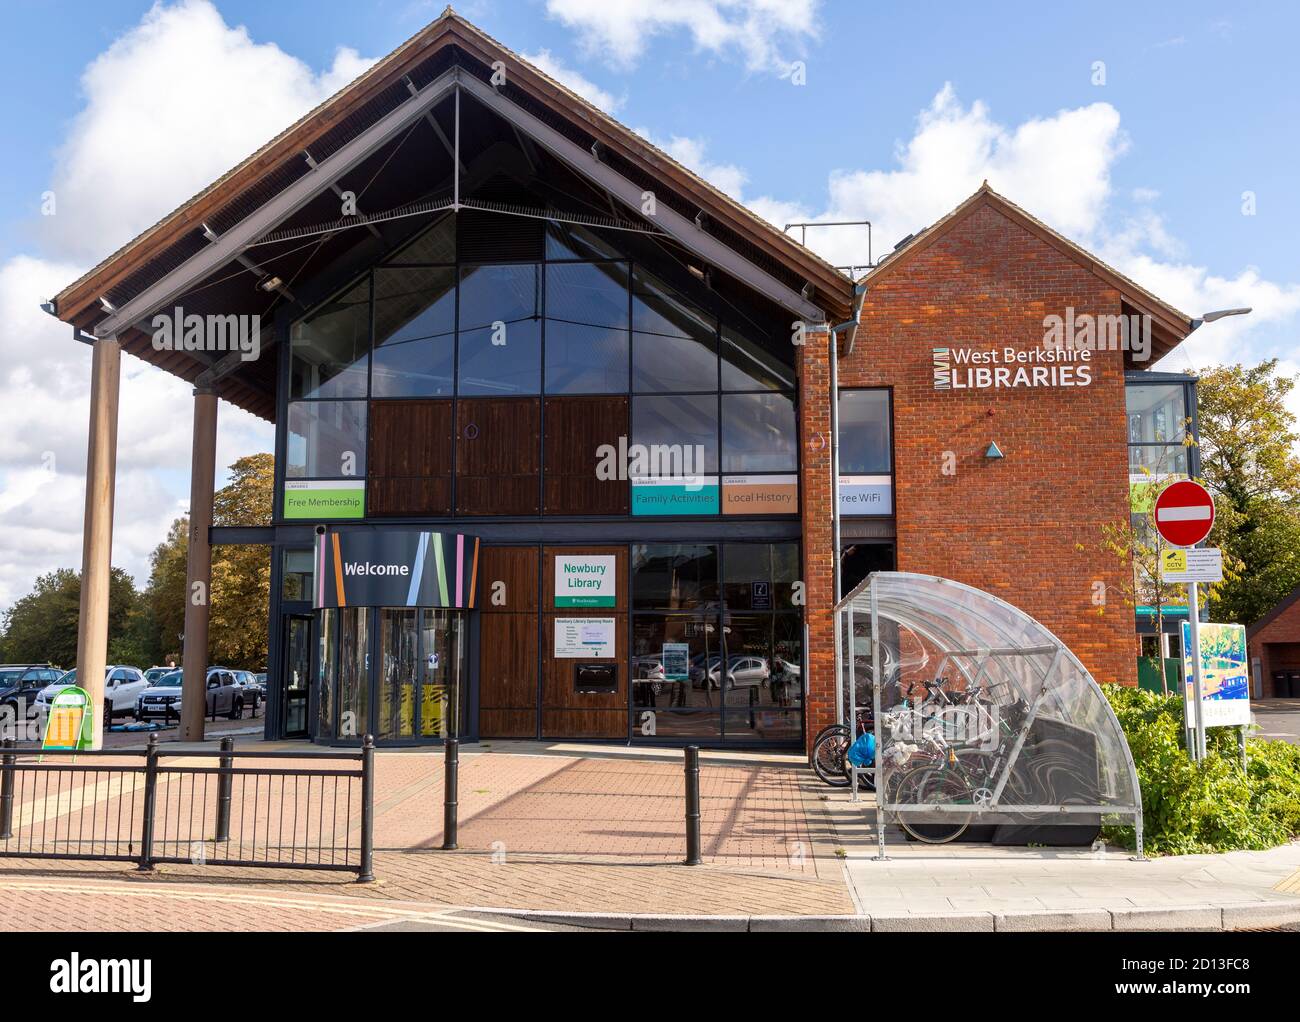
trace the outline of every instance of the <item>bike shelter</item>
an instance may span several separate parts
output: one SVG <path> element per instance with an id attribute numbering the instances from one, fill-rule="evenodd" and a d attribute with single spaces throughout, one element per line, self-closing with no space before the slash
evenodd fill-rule
<path id="1" fill-rule="evenodd" d="M 1119 722 L 1096 681 L 1065 644 L 1035 619 L 995 596 L 949 579 L 903 572 L 876 572 L 836 605 L 836 717 L 856 736 L 859 714 L 870 710 L 874 723 L 876 808 L 879 858 L 885 858 L 884 829 L 887 817 L 906 824 L 912 832 L 952 828 L 962 822 L 1027 833 L 1054 825 L 1091 826 L 1132 821 L 1139 859 L 1142 855 L 1143 827 L 1140 788 L 1132 756 Z M 855 800 L 860 771 L 851 768 Z"/>

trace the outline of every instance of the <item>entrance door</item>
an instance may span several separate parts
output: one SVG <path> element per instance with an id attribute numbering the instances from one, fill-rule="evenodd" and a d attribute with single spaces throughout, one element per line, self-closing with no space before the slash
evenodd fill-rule
<path id="1" fill-rule="evenodd" d="M 427 738 L 459 737 L 463 733 L 464 709 L 461 703 L 466 690 L 464 627 L 466 623 L 464 615 L 456 611 L 431 609 L 422 611 L 420 680 L 421 704 L 421 736 Z"/>
<path id="2" fill-rule="evenodd" d="M 314 615 L 292 615 L 287 618 L 282 690 L 284 694 L 284 737 L 307 737 L 308 731 L 307 719 L 313 667 L 313 650 L 312 635 Z"/>
<path id="3" fill-rule="evenodd" d="M 377 680 L 377 738 L 382 741 L 409 740 L 415 738 L 416 687 L 418 663 L 417 611 L 413 609 L 385 609 L 378 610 L 379 670 Z"/>

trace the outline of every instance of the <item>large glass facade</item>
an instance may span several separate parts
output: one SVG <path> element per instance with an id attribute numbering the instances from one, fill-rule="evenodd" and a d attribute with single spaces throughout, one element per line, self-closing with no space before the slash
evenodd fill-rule
<path id="1" fill-rule="evenodd" d="M 803 723 L 803 646 L 798 544 L 735 543 L 703 544 L 639 544 L 632 547 L 632 738 L 641 741 L 665 738 L 756 742 L 792 742 L 801 739 Z"/>
<path id="2" fill-rule="evenodd" d="M 327 491 L 326 483 L 366 479 L 369 401 L 444 398 L 454 403 L 480 398 L 628 394 L 630 444 L 669 453 L 640 478 L 646 497 L 630 500 L 632 515 L 667 513 L 654 502 L 654 489 L 676 474 L 707 475 L 703 498 L 672 504 L 672 514 L 721 515 L 719 488 L 793 489 L 798 460 L 794 350 L 778 316 L 763 321 L 683 274 L 673 284 L 621 251 L 621 239 L 572 225 L 549 224 L 539 261 L 459 262 L 456 217 L 448 216 L 291 327 L 283 476 Z M 772 504 L 734 502 L 729 513 L 773 513 Z M 701 457 L 672 461 L 674 450 Z M 478 241 L 475 255 L 493 252 Z M 449 457 L 458 462 L 464 451 L 460 445 Z M 776 513 L 794 513 L 788 501 Z"/>

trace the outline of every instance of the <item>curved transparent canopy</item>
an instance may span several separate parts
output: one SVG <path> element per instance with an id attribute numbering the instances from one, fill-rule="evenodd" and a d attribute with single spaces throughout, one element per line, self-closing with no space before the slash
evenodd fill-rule
<path id="1" fill-rule="evenodd" d="M 951 580 L 910 573 L 876 572 L 837 605 L 842 718 L 875 732 L 877 797 L 883 809 L 935 822 L 952 821 L 954 812 L 971 821 L 1092 823 L 1111 815 L 1138 817 L 1141 807 L 1138 782 L 1126 738 L 1097 683 L 1066 645 L 1034 618 L 992 595 Z"/>

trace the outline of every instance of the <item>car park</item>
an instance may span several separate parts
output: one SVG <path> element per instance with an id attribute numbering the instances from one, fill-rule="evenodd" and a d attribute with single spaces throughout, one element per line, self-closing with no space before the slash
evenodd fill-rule
<path id="1" fill-rule="evenodd" d="M 183 671 L 175 670 L 159 679 L 158 683 L 144 690 L 139 696 L 135 710 L 136 718 L 141 721 L 156 719 L 179 720 L 181 715 Z M 207 674 L 205 716 L 226 715 L 230 720 L 242 717 L 247 698 L 244 688 L 237 677 L 237 672 L 222 667 L 209 667 Z"/>
<path id="2" fill-rule="evenodd" d="M 103 714 L 105 723 L 109 724 L 114 718 L 133 714 L 138 696 L 148 687 L 143 674 L 139 669 L 126 665 L 108 665 L 105 670 Z M 60 676 L 57 681 L 47 685 L 38 694 L 35 704 L 37 715 L 43 718 L 48 715 L 50 705 L 55 697 L 62 689 L 77 685 L 76 668 Z"/>
<path id="3" fill-rule="evenodd" d="M 35 715 L 37 697 L 42 689 L 60 678 L 65 673 L 59 668 L 47 665 L 0 665 L 0 714 L 7 713 L 12 720 L 27 719 Z"/>

